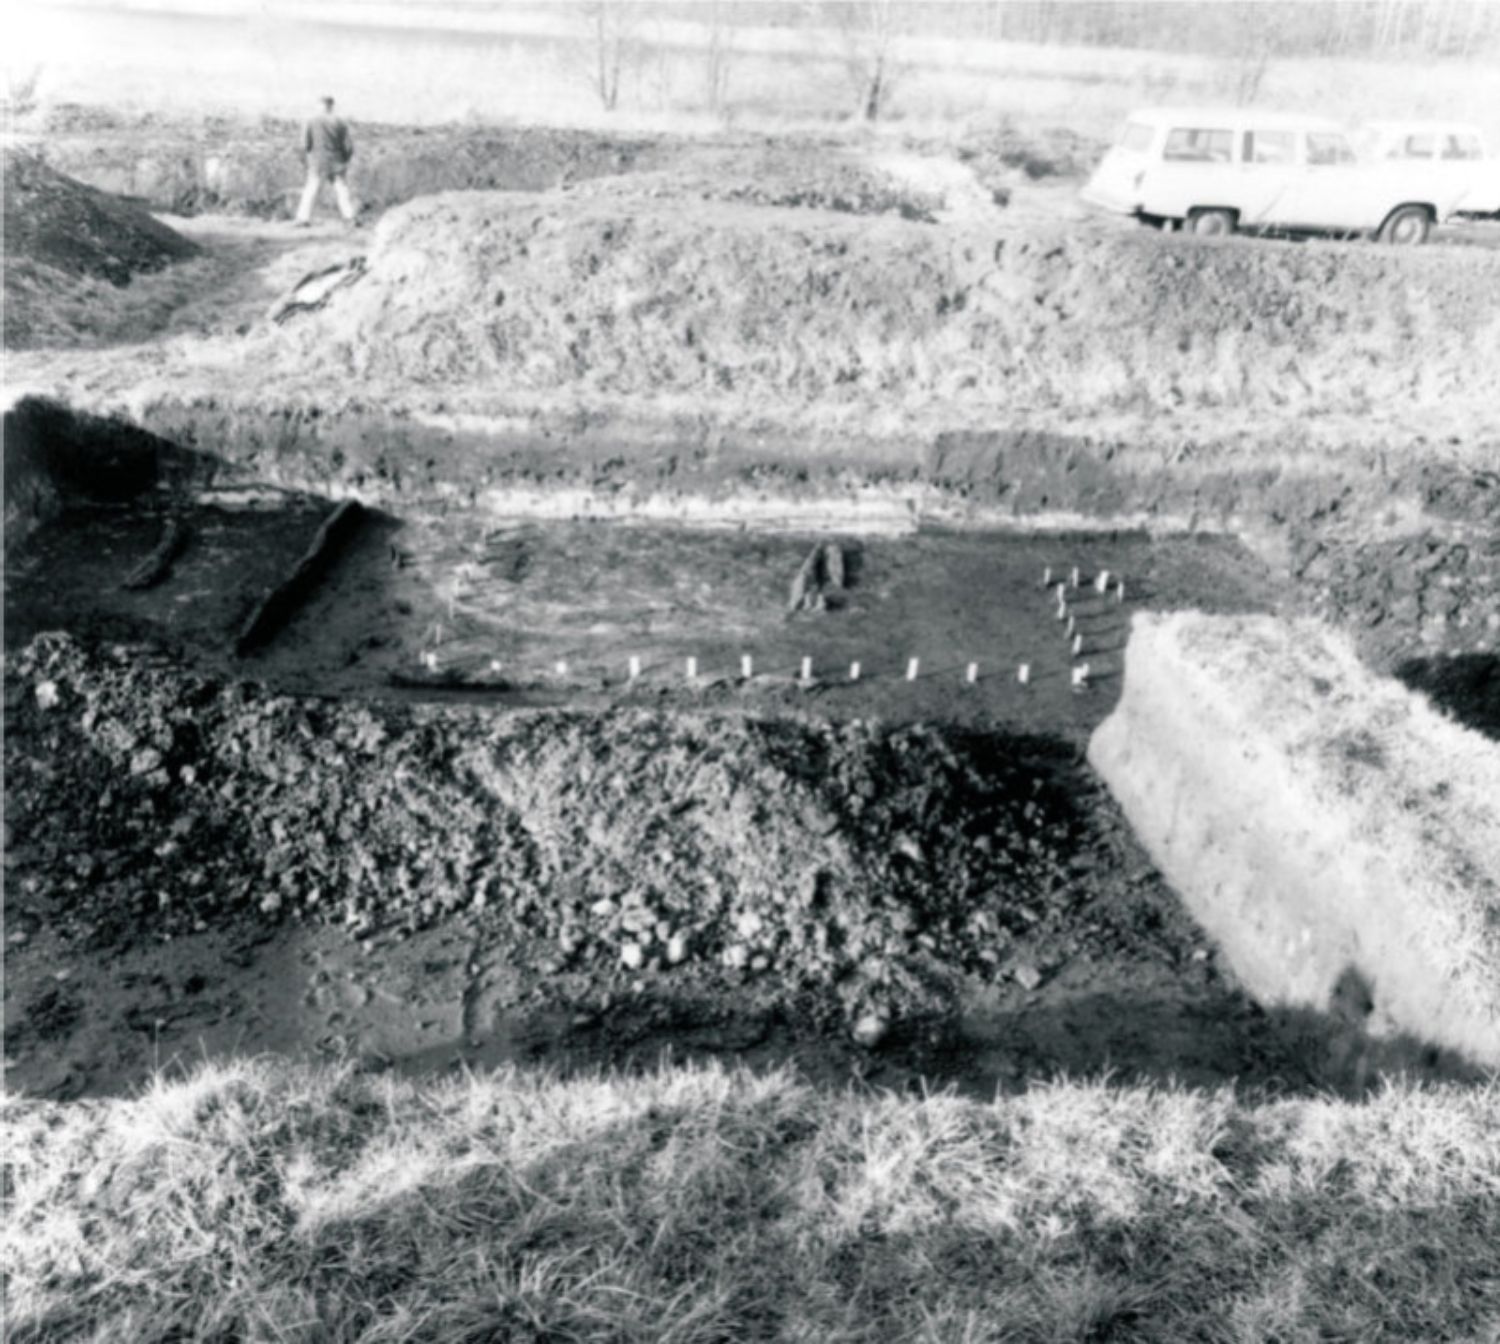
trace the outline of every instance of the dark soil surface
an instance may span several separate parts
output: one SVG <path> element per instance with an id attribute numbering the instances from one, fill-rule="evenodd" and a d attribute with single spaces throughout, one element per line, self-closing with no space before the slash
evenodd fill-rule
<path id="1" fill-rule="evenodd" d="M 6 148 L 3 159 L 5 249 L 7 260 L 25 259 L 75 275 L 90 275 L 124 287 L 136 273 L 151 271 L 197 253 L 195 245 L 155 219 L 142 207 L 96 190 L 53 170 L 37 158 Z"/>
<path id="2" fill-rule="evenodd" d="M 164 516 L 135 510 L 76 511 L 38 529 L 12 554 L 6 579 L 6 638 L 17 649 L 38 632 L 63 628 L 91 641 L 128 641 L 171 651 L 212 676 L 256 678 L 287 692 L 480 702 L 494 707 L 667 705 L 965 724 L 1003 721 L 1024 732 L 1075 736 L 1088 733 L 1112 707 L 1130 612 L 1141 609 L 1272 610 L 1285 596 L 1256 559 L 1234 543 L 1210 536 L 1153 539 L 1141 532 L 1034 534 L 929 530 L 903 537 L 830 536 L 607 523 L 511 523 L 462 514 L 405 523 L 373 512 L 283 634 L 249 660 L 232 655 L 233 636 L 258 600 L 288 572 L 315 532 L 326 505 L 307 499 L 297 507 L 242 509 L 199 507 L 177 513 L 190 539 L 164 582 L 145 592 L 126 590 L 119 582 L 160 540 Z M 831 540 L 846 558 L 846 586 L 827 594 L 820 610 L 789 611 L 790 588 L 810 547 Z M 1088 692 L 1074 693 L 1072 669 L 1089 664 Z M 1065 583 L 1070 624 L 1057 618 L 1058 582 Z M 630 659 L 639 658 L 640 678 L 629 679 Z"/>

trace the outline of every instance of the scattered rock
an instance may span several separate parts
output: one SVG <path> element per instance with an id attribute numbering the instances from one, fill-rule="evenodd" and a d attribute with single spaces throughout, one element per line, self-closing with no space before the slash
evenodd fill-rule
<path id="1" fill-rule="evenodd" d="M 1036 990 L 1041 984 L 1044 978 L 1042 972 L 1029 963 L 1021 963 L 1015 967 L 1012 973 L 1014 980 L 1024 989 L 1029 992 Z"/>
<path id="2" fill-rule="evenodd" d="M 857 1043 L 867 1049 L 874 1049 L 883 1041 L 889 1032 L 890 1024 L 888 1019 L 880 1013 L 868 1012 L 859 1017 L 852 1028 L 852 1036 Z"/>

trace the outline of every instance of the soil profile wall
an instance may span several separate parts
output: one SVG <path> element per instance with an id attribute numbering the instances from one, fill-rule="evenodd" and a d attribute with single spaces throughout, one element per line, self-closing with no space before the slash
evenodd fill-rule
<path id="1" fill-rule="evenodd" d="M 1161 870 L 1224 950 L 1249 989 L 1263 1001 L 1365 1017 L 1370 1031 L 1403 1031 L 1494 1066 L 1500 1059 L 1500 747 L 1438 715 L 1420 696 L 1363 668 L 1347 641 L 1315 622 L 1180 613 L 1136 616 L 1127 647 L 1122 701 L 1093 737 L 1088 754 Z"/>

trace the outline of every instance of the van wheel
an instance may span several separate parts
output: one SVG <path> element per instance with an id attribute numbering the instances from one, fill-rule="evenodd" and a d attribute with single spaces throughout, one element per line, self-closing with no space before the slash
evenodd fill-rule
<path id="1" fill-rule="evenodd" d="M 1431 215 L 1425 207 L 1415 205 L 1401 206 L 1393 211 L 1382 225 L 1377 235 L 1378 240 L 1389 244 L 1410 246 L 1421 245 L 1428 240 L 1432 225 Z"/>
<path id="2" fill-rule="evenodd" d="M 1192 212 L 1187 218 L 1187 228 L 1196 235 L 1210 237 L 1232 235 L 1236 230 L 1236 220 L 1232 211 L 1221 209 L 1206 209 Z"/>

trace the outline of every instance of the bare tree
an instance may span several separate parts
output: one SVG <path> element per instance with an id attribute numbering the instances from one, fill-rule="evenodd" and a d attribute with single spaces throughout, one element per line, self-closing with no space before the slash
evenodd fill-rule
<path id="1" fill-rule="evenodd" d="M 707 21 L 708 30 L 705 57 L 706 100 L 710 111 L 716 114 L 722 112 L 727 101 L 730 66 L 734 51 L 736 30 L 730 5 L 723 0 L 709 0 Z"/>
<path id="2" fill-rule="evenodd" d="M 625 0 L 591 0 L 580 7 L 590 45 L 589 77 L 605 111 L 613 111 L 619 104 L 622 72 L 639 61 L 640 51 L 636 8 Z"/>
<path id="3" fill-rule="evenodd" d="M 840 36 L 845 66 L 856 93 L 859 115 L 868 121 L 876 121 L 885 109 L 900 72 L 896 54 L 896 40 L 899 34 L 900 0 L 835 0 L 830 4 L 821 7 Z"/>

